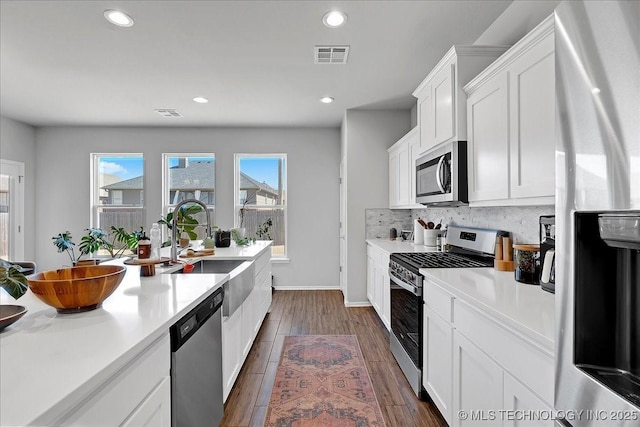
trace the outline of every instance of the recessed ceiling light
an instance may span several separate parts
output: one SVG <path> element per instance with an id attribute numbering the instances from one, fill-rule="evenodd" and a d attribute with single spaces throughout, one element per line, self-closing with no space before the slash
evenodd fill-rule
<path id="1" fill-rule="evenodd" d="M 201 97 L 194 97 L 193 100 L 194 102 L 204 104 L 209 102 L 207 98 Z"/>
<path id="2" fill-rule="evenodd" d="M 337 28 L 342 26 L 346 23 L 347 19 L 347 15 L 343 12 L 335 10 L 326 13 L 323 17 L 323 21 L 324 25 L 330 28 Z"/>
<path id="3" fill-rule="evenodd" d="M 320 98 L 320 102 L 323 103 L 328 104 L 333 102 L 334 100 L 334 98 L 332 97 L 327 97 L 329 96 Z"/>
<path id="4" fill-rule="evenodd" d="M 123 12 L 115 10 L 107 10 L 104 12 L 104 16 L 107 20 L 115 25 L 123 27 L 129 27 L 133 26 L 134 22 L 130 16 Z"/>

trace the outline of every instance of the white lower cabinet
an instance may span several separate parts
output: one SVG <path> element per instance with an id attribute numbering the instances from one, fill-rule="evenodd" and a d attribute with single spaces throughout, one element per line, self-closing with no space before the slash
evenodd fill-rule
<path id="1" fill-rule="evenodd" d="M 171 423 L 170 401 L 171 397 L 171 385 L 170 378 L 165 378 L 147 398 L 122 425 L 122 427 L 169 427 Z"/>
<path id="2" fill-rule="evenodd" d="M 427 306 L 425 306 L 423 336 L 425 347 L 429 350 L 423 352 L 423 385 L 447 422 L 451 425 L 452 421 L 452 389 L 453 329 L 452 325 Z"/>
<path id="3" fill-rule="evenodd" d="M 390 278 L 388 273 L 389 259 L 389 254 L 381 249 L 369 244 L 367 246 L 367 296 L 373 307 L 387 329 L 390 330 Z"/>
<path id="4" fill-rule="evenodd" d="M 168 333 L 157 340 L 137 356 L 119 371 L 107 380 L 83 401 L 57 421 L 43 422 L 37 424 L 68 426 L 90 425 L 161 426 L 171 426 L 170 364 L 170 342 Z"/>
<path id="5" fill-rule="evenodd" d="M 551 426 L 547 418 L 552 414 L 554 370 L 553 351 L 533 342 L 479 309 L 469 301 L 459 298 L 426 277 L 423 284 L 424 299 L 423 334 L 423 386 L 449 425 L 456 426 L 467 426 L 500 425 Z"/>
<path id="6" fill-rule="evenodd" d="M 270 250 L 266 250 L 254 262 L 255 273 L 254 278 L 254 288 L 239 308 L 230 316 L 223 317 L 222 325 L 223 371 L 223 396 L 226 401 L 250 350 L 270 306 L 272 298 L 271 287 L 271 255 Z"/>
<path id="7" fill-rule="evenodd" d="M 453 389 L 453 426 L 477 426 L 490 425 L 494 426 L 501 423 L 498 411 L 502 406 L 503 400 L 503 371 L 501 367 L 459 332 L 454 330 L 453 346 L 454 350 Z"/>
<path id="8" fill-rule="evenodd" d="M 553 427 L 555 424 L 551 418 L 552 408 L 546 404 L 522 383 L 509 374 L 505 372 L 504 377 L 504 400 L 503 407 L 506 411 L 503 420 L 503 427 L 514 427 L 525 424 L 534 427 Z"/>

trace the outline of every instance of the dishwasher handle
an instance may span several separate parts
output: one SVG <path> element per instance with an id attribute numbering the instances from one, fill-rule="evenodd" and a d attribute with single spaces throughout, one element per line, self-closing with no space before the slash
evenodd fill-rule
<path id="1" fill-rule="evenodd" d="M 193 336 L 198 329 L 221 308 L 224 298 L 224 289 L 221 287 L 209 296 L 202 302 L 170 327 L 171 351 L 175 352 L 187 341 Z"/>

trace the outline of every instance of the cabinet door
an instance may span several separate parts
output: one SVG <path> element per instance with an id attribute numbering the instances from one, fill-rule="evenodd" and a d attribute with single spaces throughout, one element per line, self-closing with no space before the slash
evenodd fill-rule
<path id="1" fill-rule="evenodd" d="M 554 196 L 555 190 L 555 84 L 554 41 L 553 34 L 549 34 L 545 39 L 515 60 L 509 67 L 510 109 L 511 193 L 511 198 Z"/>
<path id="2" fill-rule="evenodd" d="M 444 142 L 454 137 L 455 133 L 454 129 L 455 119 L 455 102 L 454 98 L 455 90 L 454 86 L 455 82 L 455 64 L 451 64 L 436 75 L 432 84 L 433 104 L 433 114 L 434 132 L 435 138 L 434 145 Z"/>
<path id="3" fill-rule="evenodd" d="M 389 152 L 389 208 L 396 208 L 400 206 L 400 161 L 398 149 L 393 151 Z"/>
<path id="4" fill-rule="evenodd" d="M 367 258 L 367 296 L 369 300 L 375 308 L 375 277 L 376 273 L 375 262 L 369 255 Z M 369 247 L 369 252 L 372 249 Z"/>
<path id="5" fill-rule="evenodd" d="M 468 124 L 468 167 L 469 201 L 479 201 L 505 199 L 509 197 L 508 104 L 507 76 L 504 72 L 496 76 L 470 95 L 467 102 Z"/>
<path id="6" fill-rule="evenodd" d="M 510 411 L 515 415 L 512 420 L 505 416 L 503 427 L 516 427 L 522 420 L 515 419 L 517 415 L 525 413 L 534 413 L 549 414 L 553 411 L 547 405 L 531 391 L 516 379 L 506 372 L 504 374 L 504 402 L 503 409 Z M 528 426 L 543 427 L 554 427 L 554 420 L 528 420 L 525 424 Z"/>
<path id="7" fill-rule="evenodd" d="M 499 415 L 496 411 L 503 405 L 503 371 L 501 367 L 460 333 L 456 329 L 454 333 L 453 378 L 453 426 L 494 426 L 500 423 Z M 470 416 L 464 420 L 458 414 L 463 411 Z"/>
<path id="8" fill-rule="evenodd" d="M 449 425 L 452 421 L 452 384 L 453 371 L 452 367 L 453 351 L 453 326 L 437 314 L 427 306 L 425 306 L 423 333 L 424 346 L 423 355 L 423 385 Z"/>
<path id="9" fill-rule="evenodd" d="M 381 281 L 381 285 L 379 297 L 380 305 L 382 316 L 381 316 L 383 323 L 388 330 L 390 330 L 390 314 L 391 310 L 390 301 L 390 278 L 388 273 L 389 259 L 389 254 L 383 252 L 380 257 L 380 263 L 379 265 Z"/>
<path id="10" fill-rule="evenodd" d="M 223 365 L 223 391 L 225 402 L 234 384 L 236 378 L 240 370 L 241 364 L 241 352 L 242 354 L 241 341 L 242 333 L 241 329 L 242 313 L 242 307 L 234 312 L 232 316 L 223 318 L 222 329 Z"/>
<path id="11" fill-rule="evenodd" d="M 435 145 L 435 125 L 434 123 L 432 87 L 428 86 L 424 92 L 424 96 L 418 100 L 418 118 L 419 126 L 420 154 Z"/>
<path id="12" fill-rule="evenodd" d="M 148 397 L 144 400 L 121 426 L 124 427 L 171 427 L 171 385 L 170 378 L 167 377 L 156 387 Z"/>
<path id="13" fill-rule="evenodd" d="M 399 165 L 398 176 L 399 174 L 398 183 L 398 206 L 406 207 L 409 205 L 411 184 L 410 183 L 410 169 L 409 171 L 410 159 L 409 148 L 408 143 L 404 143 L 398 150 L 398 161 Z"/>
<path id="14" fill-rule="evenodd" d="M 409 149 L 409 204 L 412 206 L 420 206 L 415 202 L 416 194 L 416 173 L 415 162 L 421 153 L 420 139 L 416 136 L 410 140 L 408 145 Z"/>

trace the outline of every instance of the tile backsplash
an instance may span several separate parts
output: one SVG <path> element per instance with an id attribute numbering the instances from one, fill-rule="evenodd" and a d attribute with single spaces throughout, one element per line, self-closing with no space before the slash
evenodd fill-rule
<path id="1" fill-rule="evenodd" d="M 511 232 L 515 243 L 538 243 L 539 215 L 554 215 L 554 206 L 526 206 L 524 207 L 454 207 L 430 208 L 411 210 L 366 209 L 366 238 L 389 238 L 389 228 L 394 227 L 399 233 L 401 229 L 412 229 L 412 220 L 419 217 L 427 221 L 438 223 L 442 219 L 443 227 L 446 223 L 472 227 L 498 229 Z"/>

